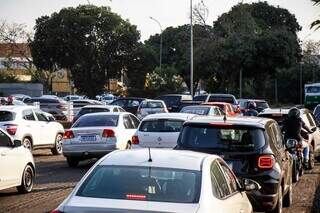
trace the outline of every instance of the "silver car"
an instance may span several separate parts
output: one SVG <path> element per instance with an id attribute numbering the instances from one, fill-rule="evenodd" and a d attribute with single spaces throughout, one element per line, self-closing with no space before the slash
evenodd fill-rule
<path id="1" fill-rule="evenodd" d="M 142 101 L 139 106 L 137 112 L 137 117 L 141 120 L 148 115 L 152 114 L 161 113 L 168 113 L 168 110 L 166 105 L 164 101 L 160 100 L 151 100 L 147 99 L 147 100 Z"/>
<path id="2" fill-rule="evenodd" d="M 137 149 L 112 152 L 104 157 L 93 166 L 82 179 L 71 193 L 54 212 L 57 213 L 61 212 L 76 213 L 80 212 L 95 213 L 103 212 L 110 213 L 166 213 L 172 212 L 179 213 L 208 213 L 212 212 L 235 213 L 252 213 L 252 207 L 247 197 L 246 192 L 251 190 L 258 189 L 259 185 L 255 182 L 247 179 L 240 183 L 225 162 L 218 156 L 189 151 L 185 151 L 158 149 Z"/>

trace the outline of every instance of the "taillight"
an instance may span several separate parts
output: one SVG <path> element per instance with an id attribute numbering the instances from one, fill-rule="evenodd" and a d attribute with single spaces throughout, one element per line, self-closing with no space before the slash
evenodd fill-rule
<path id="1" fill-rule="evenodd" d="M 273 168 L 274 162 L 274 157 L 271 155 L 263 155 L 265 156 L 260 156 L 258 159 L 258 168 L 261 169 L 269 169 Z"/>
<path id="2" fill-rule="evenodd" d="M 139 144 L 139 140 L 138 136 L 132 136 L 132 144 Z"/>
<path id="3" fill-rule="evenodd" d="M 106 137 L 107 138 L 111 137 L 115 137 L 115 132 L 113 130 L 109 129 L 104 129 L 102 135 L 102 137 Z"/>
<path id="4" fill-rule="evenodd" d="M 15 124 L 7 124 L 3 125 L 6 126 L 6 130 L 9 134 L 13 136 L 14 135 L 16 134 L 17 128 L 18 126 Z"/>
<path id="5" fill-rule="evenodd" d="M 74 138 L 74 134 L 72 130 L 69 130 L 65 131 L 63 138 L 64 139 L 70 139 Z"/>

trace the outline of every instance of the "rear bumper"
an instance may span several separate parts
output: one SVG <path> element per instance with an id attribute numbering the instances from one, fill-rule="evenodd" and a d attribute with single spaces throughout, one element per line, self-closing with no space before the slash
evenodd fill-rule
<path id="1" fill-rule="evenodd" d="M 80 144 L 82 145 L 74 144 L 63 144 L 63 155 L 66 157 L 71 157 L 86 158 L 101 157 L 115 150 L 116 150 L 116 144 Z"/>
<path id="2" fill-rule="evenodd" d="M 270 210 L 274 209 L 277 203 L 277 194 L 263 194 L 259 191 L 254 191 L 250 193 L 247 193 L 249 199 L 255 211 L 263 211 Z"/>

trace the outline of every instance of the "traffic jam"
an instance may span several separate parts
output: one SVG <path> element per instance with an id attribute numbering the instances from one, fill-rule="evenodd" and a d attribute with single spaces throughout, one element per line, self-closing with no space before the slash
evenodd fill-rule
<path id="1" fill-rule="evenodd" d="M 194 96 L 182 94 L 168 94 L 152 99 L 129 97 L 115 97 L 106 102 L 78 97 L 73 99 L 48 96 L 34 98 L 15 95 L 1 99 L 0 114 L 0 190 L 7 190 L 16 187 L 17 193 L 32 195 L 37 177 L 38 168 L 33 155 L 36 150 L 50 150 L 52 157 L 62 155 L 65 159 L 64 164 L 75 171 L 85 161 L 90 160 L 94 161 L 66 198 L 57 206 L 50 213 L 102 212 L 192 212 L 203 213 L 208 212 L 241 213 L 264 212 L 280 213 L 293 204 L 294 187 L 306 173 L 314 171 L 315 164 L 320 158 L 320 150 L 319 107 L 315 107 L 314 112 L 302 106 L 294 106 L 279 108 L 270 107 L 267 101 L 254 99 L 238 99 L 232 94 L 205 94 Z M 63 110 L 68 109 L 71 103 L 73 112 L 71 123 L 69 114 Z M 54 177 L 56 171 L 51 171 Z"/>

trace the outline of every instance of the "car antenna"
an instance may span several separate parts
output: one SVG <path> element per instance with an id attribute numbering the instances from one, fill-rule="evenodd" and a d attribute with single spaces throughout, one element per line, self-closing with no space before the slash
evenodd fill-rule
<path id="1" fill-rule="evenodd" d="M 148 149 L 149 157 L 148 162 L 152 162 L 151 151 L 150 147 L 148 147 Z"/>
<path id="2" fill-rule="evenodd" d="M 223 121 L 226 122 L 227 120 L 226 114 L 224 114 Z"/>

